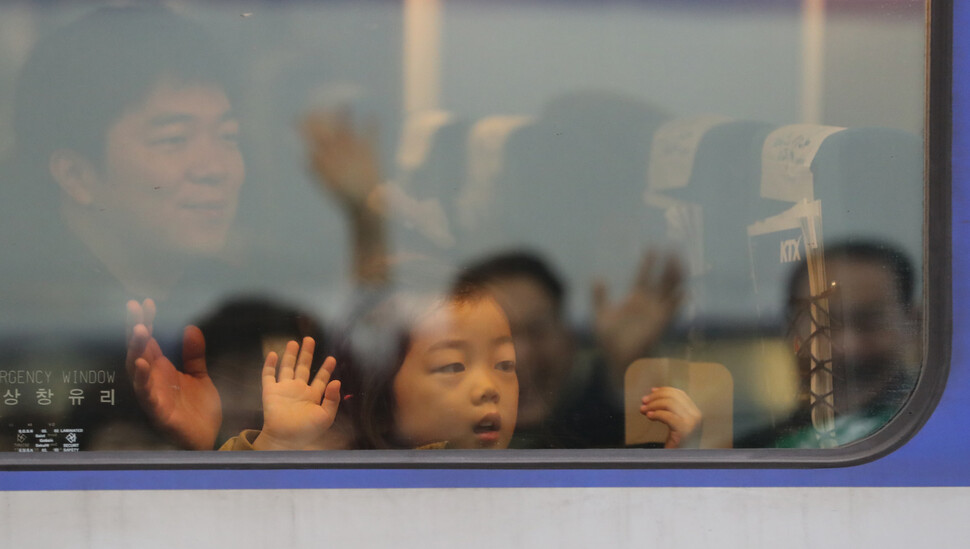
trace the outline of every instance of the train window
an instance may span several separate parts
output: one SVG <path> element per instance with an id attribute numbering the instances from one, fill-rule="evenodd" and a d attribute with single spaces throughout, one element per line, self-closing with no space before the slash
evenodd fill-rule
<path id="1" fill-rule="evenodd" d="M 917 0 L 527 1 L 333 1 L 319 2 L 126 3 L 22 2 L 0 5 L 0 266 L 0 466 L 20 467 L 179 465 L 278 466 L 496 465 L 845 464 L 874 458 L 906 442 L 933 409 L 946 377 L 948 262 L 949 3 Z"/>

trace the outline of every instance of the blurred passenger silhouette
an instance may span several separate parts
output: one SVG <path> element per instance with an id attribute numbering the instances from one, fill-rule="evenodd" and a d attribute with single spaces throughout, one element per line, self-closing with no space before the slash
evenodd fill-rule
<path id="1" fill-rule="evenodd" d="M 518 391 L 515 351 L 507 318 L 495 299 L 482 288 L 469 283 L 458 286 L 445 296 L 397 292 L 360 316 L 346 337 L 346 345 L 359 344 L 353 353 L 327 358 L 316 376 L 310 374 L 315 344 L 313 338 L 304 338 L 301 345 L 291 340 L 282 355 L 268 354 L 262 374 L 263 429 L 245 431 L 229 440 L 221 450 L 322 450 L 335 448 L 331 432 L 341 419 L 354 425 L 355 439 L 350 447 L 361 449 L 502 449 L 508 447 L 516 426 Z M 342 371 L 342 379 L 334 381 L 329 374 Z"/>
<path id="2" fill-rule="evenodd" d="M 363 128 L 356 128 L 348 111 L 313 111 L 304 117 L 301 128 L 314 181 L 321 185 L 340 206 L 350 228 L 353 280 L 358 287 L 381 287 L 389 281 L 387 218 L 387 189 L 384 185 L 377 144 L 378 126 L 374 121 L 368 121 Z"/>
<path id="3" fill-rule="evenodd" d="M 68 384 L 58 389 L 76 396 L 68 410 L 72 417 L 60 425 L 82 428 L 80 448 L 88 448 L 93 431 L 116 420 L 144 422 L 121 368 L 127 362 L 121 340 L 125 300 L 159 300 L 164 312 L 147 325 L 180 326 L 213 280 L 228 285 L 230 269 L 215 260 L 230 236 L 245 171 L 240 145 L 240 124 L 233 111 L 232 66 L 202 29 L 164 8 L 101 8 L 52 33 L 36 45 L 21 71 L 16 90 L 15 149 L 19 212 L 15 220 L 19 231 L 31 235 L 31 246 L 14 249 L 6 259 L 14 268 L 17 291 L 5 313 L 19 316 L 21 325 L 41 324 L 58 338 L 58 345 L 81 342 L 83 355 L 98 355 L 97 366 L 112 381 L 94 388 Z M 184 348 L 188 357 L 202 345 L 196 330 L 186 334 Z M 210 386 L 199 387 L 211 402 L 204 413 L 216 413 L 219 399 Z M 58 363 L 65 380 L 72 376 L 71 364 Z"/>
<path id="4" fill-rule="evenodd" d="M 604 275 L 600 265 L 609 265 L 610 283 L 621 284 L 620 278 L 636 271 L 641 252 L 659 243 L 663 236 L 656 231 L 662 227 L 655 217 L 646 216 L 642 195 L 647 177 L 653 134 L 669 116 L 663 109 L 634 95 L 608 90 L 574 90 L 554 97 L 545 104 L 533 123 L 517 132 L 508 142 L 503 173 L 497 178 L 490 226 L 492 249 L 499 243 L 542 250 L 559 267 L 566 280 L 577 287 L 585 287 L 594 277 Z M 572 311 L 586 311 L 586 295 L 567 296 L 566 307 Z"/>
<path id="5" fill-rule="evenodd" d="M 210 410 L 212 402 L 219 403 L 219 394 L 206 369 L 206 355 L 239 362 L 234 366 L 222 366 L 232 371 L 230 375 L 247 379 L 241 385 L 249 398 L 246 405 L 258 411 L 258 402 L 252 397 L 257 393 L 251 384 L 257 379 L 256 368 L 268 355 L 266 349 L 252 347 L 253 343 L 275 335 L 288 339 L 297 335 L 312 338 L 312 334 L 251 333 L 252 341 L 236 338 L 227 343 L 239 344 L 237 349 L 222 348 L 207 354 L 201 331 L 191 326 L 186 329 L 186 350 L 183 354 L 184 376 L 179 374 L 151 337 L 150 327 L 153 303 L 129 303 L 129 326 L 132 334 L 129 353 L 129 367 L 133 374 L 136 393 L 155 421 L 184 447 L 191 449 L 212 449 L 220 431 L 229 435 L 238 433 L 240 427 L 255 428 L 254 418 L 234 402 L 228 406 L 234 415 L 226 426 L 222 415 L 190 413 L 195 410 Z M 389 279 L 384 224 L 384 201 L 375 146 L 376 127 L 362 132 L 355 128 L 346 112 L 316 112 L 305 116 L 302 129 L 314 178 L 327 189 L 346 214 L 352 240 L 353 278 L 359 292 L 380 291 Z M 346 446 L 354 435 L 348 422 L 340 421 L 328 433 L 327 444 L 333 447 Z M 221 331 L 220 323 L 208 325 L 210 330 Z M 308 254 L 323 253 L 308 246 Z M 224 402 L 220 410 L 228 409 Z"/>
<path id="6" fill-rule="evenodd" d="M 919 372 L 920 342 L 919 315 L 914 301 L 915 274 L 909 259 L 896 247 L 887 243 L 867 241 L 851 241 L 827 247 L 824 252 L 831 336 L 836 440 L 841 446 L 874 433 L 900 411 L 915 387 Z M 811 418 L 811 332 L 810 305 L 812 300 L 806 266 L 803 262 L 792 274 L 789 286 L 788 308 L 793 341 L 798 359 L 800 386 L 796 411 L 785 422 L 743 438 L 738 447 L 817 447 L 818 442 Z"/>
<path id="7" fill-rule="evenodd" d="M 194 24 L 160 8 L 105 8 L 87 15 L 38 44 L 22 70 L 17 89 L 17 154 L 30 178 L 22 182 L 47 196 L 48 225 L 57 219 L 98 263 L 101 276 L 111 275 L 129 295 L 162 299 L 173 289 L 194 257 L 214 255 L 224 248 L 234 218 L 245 169 L 239 145 L 240 126 L 232 107 L 231 70 L 208 36 Z"/>
<path id="8" fill-rule="evenodd" d="M 289 340 L 301 341 L 306 337 L 312 337 L 323 351 L 328 350 L 328 340 L 321 325 L 308 313 L 261 296 L 247 297 L 243 296 L 225 303 L 197 324 L 205 335 L 207 371 L 219 393 L 222 404 L 222 422 L 215 445 L 220 445 L 243 430 L 259 428 L 262 423 L 261 389 L 258 371 L 265 357 L 272 351 L 281 356 Z"/>
<path id="9" fill-rule="evenodd" d="M 225 303 L 199 324 L 206 338 L 206 356 L 208 372 L 221 397 L 223 414 L 217 446 L 246 430 L 259 429 L 263 423 L 262 393 L 259 369 L 270 352 L 285 357 L 287 340 L 302 341 L 309 336 L 316 346 L 328 354 L 333 354 L 322 326 L 307 313 L 265 298 L 243 298 Z M 362 130 L 355 128 L 348 112 L 336 111 L 315 111 L 304 116 L 301 127 L 313 179 L 340 205 L 350 227 L 353 272 L 352 277 L 359 291 L 382 291 L 389 278 L 384 222 L 385 212 L 380 167 L 376 154 L 376 126 L 370 125 Z M 327 447 L 351 447 L 355 435 L 348 413 L 339 415 L 327 432 Z M 348 369 L 342 368 L 331 376 L 338 381 L 347 376 Z M 319 364 L 310 373 L 311 378 L 315 377 Z"/>
<path id="10" fill-rule="evenodd" d="M 61 427 L 81 427 L 80 449 L 92 448 L 92 441 L 115 440 L 119 437 L 93 435 L 101 427 L 131 420 L 150 433 L 149 420 L 164 437 L 185 448 L 212 449 L 222 418 L 218 392 L 206 371 L 204 334 L 194 326 L 181 330 L 204 303 L 232 291 L 243 269 L 226 255 L 245 172 L 241 126 L 234 108 L 234 69 L 202 28 L 162 7 L 120 7 L 95 10 L 38 42 L 20 73 L 16 102 L 16 156 L 19 205 L 13 227 L 31 236 L 31 246 L 9 246 L 4 257 L 11 265 L 16 292 L 4 292 L 4 314 L 19 326 L 39 325 L 58 335 L 56 345 L 24 341 L 29 361 L 52 362 L 35 356 L 49 346 L 60 350 L 56 362 L 67 380 L 73 371 L 63 356 L 81 356 L 105 372 L 111 384 L 97 387 L 58 386 L 54 393 L 82 393 L 57 410 L 22 406 L 23 418 L 58 418 Z M 338 122 L 325 145 L 338 153 L 313 164 L 319 176 L 328 177 L 350 217 L 360 280 L 376 277 L 372 257 L 384 262 L 382 219 L 356 202 L 353 173 L 320 171 L 337 158 L 338 166 L 363 166 L 344 156 L 364 142 Z M 305 129 L 314 146 L 325 140 L 312 120 Z M 128 336 L 127 353 L 121 341 L 126 300 Z M 182 332 L 181 345 L 172 341 L 171 332 Z M 72 354 L 62 349 L 70 344 L 79 347 Z M 168 359 L 182 354 L 181 366 Z M 133 383 L 126 383 L 122 364 Z"/>
<path id="11" fill-rule="evenodd" d="M 671 257 L 662 262 L 655 254 L 646 254 L 640 267 L 632 290 L 617 305 L 609 302 L 606 286 L 600 285 L 595 292 L 595 346 L 584 348 L 568 325 L 564 309 L 566 290 L 560 278 L 538 254 L 528 251 L 510 251 L 497 254 L 471 265 L 459 275 L 459 284 L 470 281 L 487 286 L 504 308 L 509 319 L 515 344 L 520 385 L 519 422 L 511 448 L 580 448 L 621 446 L 624 442 L 622 383 L 625 368 L 637 358 L 644 356 L 663 334 L 681 300 L 679 265 Z M 685 393 L 665 387 L 661 394 L 651 397 L 642 412 L 669 425 L 672 431 L 666 447 L 676 447 L 686 443 L 701 422 L 701 413 Z"/>

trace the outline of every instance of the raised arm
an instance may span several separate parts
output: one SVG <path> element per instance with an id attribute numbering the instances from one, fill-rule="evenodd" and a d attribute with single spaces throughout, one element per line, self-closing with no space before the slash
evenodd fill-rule
<path id="1" fill-rule="evenodd" d="M 333 357 L 327 358 L 311 382 L 310 373 L 315 342 L 311 337 L 303 339 L 302 347 L 293 340 L 288 343 L 281 360 L 274 352 L 267 356 L 262 373 L 262 395 L 264 415 L 263 429 L 252 444 L 255 450 L 322 450 L 328 448 L 326 435 L 335 419 L 340 399 L 340 381 L 329 379 L 337 363 Z"/>
<path id="2" fill-rule="evenodd" d="M 310 167 L 316 179 L 339 203 L 347 216 L 352 240 L 354 276 L 358 284 L 381 285 L 389 280 L 386 232 L 386 200 L 376 143 L 376 124 L 371 124 L 361 133 L 354 128 L 346 112 L 314 112 L 303 119 L 302 129 L 310 160 Z"/>
<path id="3" fill-rule="evenodd" d="M 128 301 L 128 327 L 129 339 L 126 366 L 139 402 L 156 426 L 183 448 L 195 450 L 212 450 L 222 421 L 221 401 L 217 390 L 207 373 L 205 359 L 205 344 L 202 332 L 196 326 L 188 326 L 183 333 L 183 371 L 179 371 L 162 352 L 152 333 L 155 305 L 151 298 L 142 303 Z"/>
<path id="4" fill-rule="evenodd" d="M 593 303 L 595 330 L 597 341 L 608 359 L 613 382 L 622 387 L 622 380 L 627 367 L 635 360 L 644 356 L 663 334 L 675 315 L 683 299 L 683 271 L 679 261 L 673 254 L 660 258 L 655 251 L 649 251 L 642 259 L 633 286 L 628 294 L 617 303 L 610 303 L 606 286 L 602 282 L 594 286 Z"/>

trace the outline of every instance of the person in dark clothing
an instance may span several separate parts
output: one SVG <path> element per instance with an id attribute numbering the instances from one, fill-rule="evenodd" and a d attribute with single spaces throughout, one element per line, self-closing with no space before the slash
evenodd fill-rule
<path id="1" fill-rule="evenodd" d="M 147 300 L 159 303 L 159 315 L 147 322 L 159 335 L 151 347 L 160 354 L 172 354 L 168 331 L 180 329 L 214 288 L 225 289 L 231 270 L 217 259 L 231 234 L 245 169 L 239 144 L 240 126 L 232 107 L 232 71 L 207 34 L 193 23 L 163 8 L 124 7 L 95 10 L 38 42 L 21 71 L 16 90 L 14 178 L 8 183 L 15 211 L 9 220 L 19 233 L 31 235 L 29 248 L 10 241 L 3 253 L 11 292 L 5 292 L 4 315 L 26 331 L 34 322 L 45 327 L 45 342 L 22 354 L 23 365 L 42 363 L 63 383 L 35 388 L 54 397 L 36 399 L 44 408 L 22 406 L 3 414 L 35 425 L 40 418 L 71 416 L 59 428 L 75 428 L 76 449 L 167 447 L 172 441 L 150 428 L 127 379 L 134 357 L 126 354 L 124 335 L 126 301 L 131 315 L 144 317 Z M 195 383 L 191 372 L 172 369 L 172 379 L 184 394 L 197 389 L 204 405 L 192 411 L 193 421 L 206 425 L 219 417 L 219 398 L 211 382 Z M 186 331 L 183 346 L 187 365 L 204 346 L 199 330 Z M 194 439 L 173 439 L 179 446 L 211 448 L 208 432 Z M 171 426 L 153 416 L 155 425 L 171 436 Z M 51 347 L 60 349 L 61 356 L 41 358 Z M 96 384 L 84 372 L 103 373 Z M 22 427 L 19 420 L 4 423 L 6 429 Z M 116 428 L 124 437 L 104 432 Z"/>
<path id="2" fill-rule="evenodd" d="M 653 255 L 646 258 L 634 290 L 618 307 L 608 305 L 604 288 L 597 289 L 597 346 L 591 349 L 579 349 L 566 321 L 563 309 L 565 289 L 560 279 L 540 256 L 528 251 L 511 251 L 494 255 L 467 267 L 459 276 L 459 284 L 471 282 L 483 284 L 493 292 L 509 318 L 516 349 L 520 387 L 518 425 L 510 448 L 581 448 L 616 447 L 624 445 L 622 379 L 625 368 L 653 345 L 679 303 L 676 267 L 669 264 L 656 287 L 650 276 L 654 261 Z M 669 425 L 671 434 L 666 447 L 681 447 L 701 424 L 701 413 L 683 391 L 664 386 L 648 397 L 640 412 Z M 617 341 L 617 335 L 630 336 Z"/>
<path id="3" fill-rule="evenodd" d="M 920 351 L 918 315 L 914 303 L 914 270 L 904 253 L 886 242 L 851 241 L 831 246 L 824 251 L 830 341 L 832 350 L 833 403 L 835 416 L 833 437 L 838 445 L 844 445 L 874 433 L 900 411 L 917 383 Z M 774 426 L 741 436 L 736 447 L 819 447 L 819 435 L 813 425 L 810 380 L 810 328 L 809 307 L 812 301 L 806 264 L 802 263 L 792 274 L 789 285 L 788 309 L 799 369 L 799 403 L 790 417 Z"/>

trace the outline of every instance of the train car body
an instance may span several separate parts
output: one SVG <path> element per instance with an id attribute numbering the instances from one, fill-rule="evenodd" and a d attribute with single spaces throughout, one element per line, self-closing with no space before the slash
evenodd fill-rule
<path id="1" fill-rule="evenodd" d="M 818 458 L 745 449 L 690 451 L 669 462 L 637 462 L 607 451 L 564 455 L 552 451 L 522 460 L 515 452 L 494 461 L 479 457 L 410 462 L 406 458 L 351 456 L 330 464 L 289 455 L 260 462 L 228 458 L 182 458 L 175 466 L 165 452 L 130 454 L 120 466 L 115 456 L 97 453 L 67 462 L 39 455 L 34 462 L 8 465 L 0 473 L 3 547 L 251 547 L 324 545 L 398 547 L 626 547 L 644 545 L 704 547 L 902 547 L 920 544 L 936 547 L 961 547 L 970 532 L 970 522 L 964 517 L 970 497 L 970 331 L 970 260 L 963 256 L 963 239 L 970 239 L 970 31 L 970 4 L 932 1 L 934 9 L 953 13 L 934 22 L 932 71 L 952 72 L 952 109 L 946 93 L 950 78 L 940 77 L 927 102 L 931 130 L 928 156 L 927 211 L 947 214 L 927 219 L 925 232 L 927 301 L 925 368 L 935 369 L 946 386 L 920 386 L 929 401 L 939 398 L 932 415 L 903 420 L 902 431 L 923 423 L 913 435 L 872 442 L 861 453 L 851 450 Z"/>

